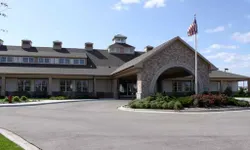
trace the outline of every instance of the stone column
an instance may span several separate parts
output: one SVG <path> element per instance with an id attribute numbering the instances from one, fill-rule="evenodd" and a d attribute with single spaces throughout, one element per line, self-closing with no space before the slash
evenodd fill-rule
<path id="1" fill-rule="evenodd" d="M 3 76 L 1 78 L 2 85 L 1 83 L 1 96 L 5 96 L 6 94 L 6 78 L 7 77 Z"/>
<path id="2" fill-rule="evenodd" d="M 137 88 L 136 99 L 142 99 L 143 98 L 142 91 L 142 74 L 141 73 L 137 73 Z"/>
<path id="3" fill-rule="evenodd" d="M 118 79 L 113 79 L 113 88 L 112 86 L 113 92 L 113 96 L 116 100 L 117 99 L 119 98 L 118 91 L 118 87 L 119 83 Z"/>
<path id="4" fill-rule="evenodd" d="M 250 78 L 248 81 L 247 79 L 248 91 L 249 93 L 250 91 Z"/>
<path id="5" fill-rule="evenodd" d="M 52 96 L 52 77 L 49 77 L 48 90 L 48 95 L 51 96 Z"/>
<path id="6" fill-rule="evenodd" d="M 224 92 L 223 89 L 224 88 L 223 85 L 223 80 L 221 80 L 220 83 L 220 91 L 221 93 Z"/>
<path id="7" fill-rule="evenodd" d="M 96 89 L 96 77 L 93 77 L 93 92 L 94 96 L 97 96 Z"/>

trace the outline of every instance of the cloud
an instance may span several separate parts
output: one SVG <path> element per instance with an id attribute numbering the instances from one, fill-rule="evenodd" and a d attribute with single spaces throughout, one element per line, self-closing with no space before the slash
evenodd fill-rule
<path id="1" fill-rule="evenodd" d="M 232 28 L 232 24 L 230 23 L 228 23 L 228 28 Z"/>
<path id="2" fill-rule="evenodd" d="M 166 0 L 147 0 L 144 5 L 144 8 L 154 8 L 165 7 L 166 5 L 165 1 L 166 3 Z"/>
<path id="3" fill-rule="evenodd" d="M 207 56 L 208 59 L 218 59 L 222 60 L 227 63 L 234 63 L 232 64 L 236 63 L 243 64 L 248 63 L 250 67 L 250 54 L 245 55 L 234 53 L 220 52 L 214 55 Z"/>
<path id="4" fill-rule="evenodd" d="M 208 29 L 204 31 L 207 33 L 212 33 L 221 32 L 225 30 L 225 27 L 223 26 L 219 26 L 213 29 Z"/>
<path id="5" fill-rule="evenodd" d="M 238 32 L 234 32 L 236 33 L 233 33 L 232 38 L 233 40 L 243 43 L 250 43 L 250 32 L 242 33 Z"/>
<path id="6" fill-rule="evenodd" d="M 120 2 L 119 2 L 115 4 L 113 4 L 115 5 L 111 8 L 118 11 L 127 10 L 130 8 Z"/>
<path id="7" fill-rule="evenodd" d="M 129 10 L 129 9 L 128 5 L 133 4 L 137 4 L 141 2 L 141 0 L 121 0 L 121 1 L 113 5 L 112 9 L 119 11 L 125 10 Z"/>
<path id="8" fill-rule="evenodd" d="M 209 47 L 202 51 L 202 53 L 206 54 L 209 53 L 216 51 L 214 50 L 228 49 L 237 49 L 240 47 L 236 45 L 229 45 L 217 44 L 213 44 L 209 46 Z"/>
<path id="9" fill-rule="evenodd" d="M 212 45 L 208 48 L 213 49 L 235 49 L 240 48 L 238 46 L 234 45 L 226 45 L 218 44 L 214 44 Z"/>

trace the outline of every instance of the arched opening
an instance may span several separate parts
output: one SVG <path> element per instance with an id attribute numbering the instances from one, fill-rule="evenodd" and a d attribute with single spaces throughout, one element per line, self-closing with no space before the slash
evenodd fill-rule
<path id="1" fill-rule="evenodd" d="M 176 96 L 180 96 L 189 95 L 194 93 L 194 82 L 195 78 L 193 73 L 189 70 L 183 67 L 173 67 L 166 69 L 166 70 L 159 74 L 154 87 L 154 93 L 160 92 L 161 93 L 165 93 L 168 95 Z"/>

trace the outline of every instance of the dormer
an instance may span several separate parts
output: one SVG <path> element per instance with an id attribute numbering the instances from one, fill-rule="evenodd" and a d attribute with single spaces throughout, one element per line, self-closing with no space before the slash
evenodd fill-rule
<path id="1" fill-rule="evenodd" d="M 114 36 L 113 41 L 115 43 L 126 43 L 126 41 L 127 37 L 121 34 L 118 34 Z"/>
<path id="2" fill-rule="evenodd" d="M 53 49 L 58 50 L 62 49 L 62 42 L 60 41 L 53 41 Z"/>
<path id="3" fill-rule="evenodd" d="M 22 40 L 22 48 L 31 48 L 32 46 L 32 41 L 30 40 L 24 39 L 26 40 Z"/>

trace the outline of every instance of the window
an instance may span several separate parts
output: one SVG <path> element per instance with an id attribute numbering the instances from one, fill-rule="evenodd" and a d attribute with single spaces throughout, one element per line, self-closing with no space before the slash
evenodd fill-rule
<path id="1" fill-rule="evenodd" d="M 3 56 L 1 58 L 1 62 L 4 63 L 7 61 L 7 57 Z"/>
<path id="2" fill-rule="evenodd" d="M 172 91 L 175 92 L 188 92 L 192 91 L 192 86 L 193 88 L 191 81 L 173 81 L 172 87 Z"/>
<path id="3" fill-rule="evenodd" d="M 13 57 L 9 57 L 11 56 L 7 57 L 7 62 L 13 62 Z"/>
<path id="4" fill-rule="evenodd" d="M 79 59 L 74 59 L 74 64 L 79 64 Z"/>
<path id="5" fill-rule="evenodd" d="M 23 57 L 23 62 L 26 63 L 34 63 L 34 58 L 32 57 Z"/>
<path id="6" fill-rule="evenodd" d="M 72 81 L 70 80 L 61 80 L 60 83 L 60 91 L 63 92 L 72 91 L 73 87 L 72 89 Z"/>
<path id="7" fill-rule="evenodd" d="M 77 80 L 76 83 L 76 91 L 79 92 L 88 92 L 88 81 L 86 80 Z"/>
<path id="8" fill-rule="evenodd" d="M 80 59 L 80 65 L 84 65 L 85 63 L 84 64 L 84 59 Z"/>
<path id="9" fill-rule="evenodd" d="M 40 92 L 46 92 L 47 90 L 47 84 L 48 84 L 47 80 L 35 80 L 35 91 Z"/>
<path id="10" fill-rule="evenodd" d="M 73 63 L 76 65 L 84 65 L 84 59 L 74 59 Z"/>
<path id="11" fill-rule="evenodd" d="M 70 64 L 70 59 L 66 58 L 59 58 L 59 64 Z"/>
<path id="12" fill-rule="evenodd" d="M 1 92 L 2 84 L 2 80 L 0 78 L 0 90 Z"/>
<path id="13" fill-rule="evenodd" d="M 18 80 L 18 91 L 31 91 L 31 80 Z"/>
<path id="14" fill-rule="evenodd" d="M 50 58 L 38 58 L 38 62 L 41 63 L 49 64 L 50 62 Z"/>
<path id="15" fill-rule="evenodd" d="M 172 86 L 173 92 L 181 92 L 182 90 L 182 86 L 181 82 L 175 81 L 173 81 L 173 85 Z"/>

